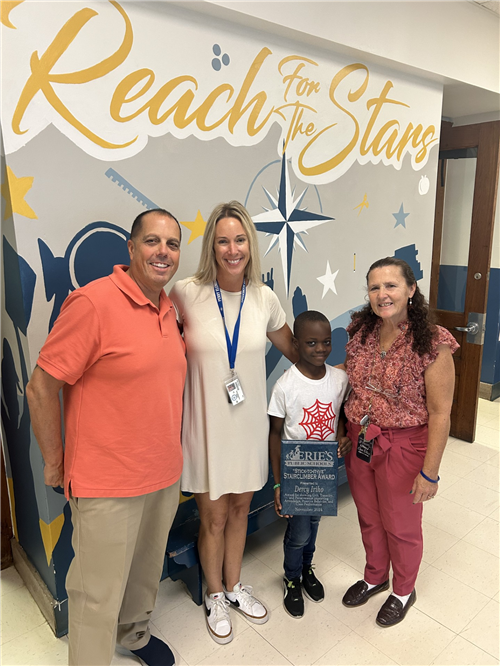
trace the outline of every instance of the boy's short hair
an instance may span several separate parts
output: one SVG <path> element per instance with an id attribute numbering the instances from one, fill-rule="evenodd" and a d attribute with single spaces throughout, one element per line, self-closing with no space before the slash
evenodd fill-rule
<path id="1" fill-rule="evenodd" d="M 295 320 L 293 326 L 293 334 L 297 339 L 301 335 L 304 325 L 308 322 L 322 322 L 328 324 L 330 327 L 330 323 L 326 316 L 318 311 L 311 310 L 307 310 L 298 315 Z"/>

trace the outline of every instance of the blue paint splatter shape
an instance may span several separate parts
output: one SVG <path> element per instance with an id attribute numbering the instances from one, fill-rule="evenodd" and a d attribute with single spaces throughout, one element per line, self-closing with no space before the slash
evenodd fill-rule
<path id="1" fill-rule="evenodd" d="M 13 322 L 16 328 L 26 335 L 31 315 L 36 279 L 36 274 L 23 257 L 21 257 L 9 243 L 4 235 L 3 240 L 4 274 L 5 292 L 5 310 Z"/>
<path id="2" fill-rule="evenodd" d="M 67 247 L 64 257 L 55 257 L 50 249 L 42 239 L 38 240 L 44 278 L 46 299 L 49 303 L 54 298 L 53 309 L 48 326 L 50 331 L 59 313 L 62 304 L 69 293 L 75 289 L 84 285 L 91 281 L 110 274 L 115 264 L 129 264 L 129 257 L 127 247 L 129 232 L 122 228 L 107 222 L 103 221 L 87 225 L 75 235 Z"/>
<path id="3" fill-rule="evenodd" d="M 423 278 L 423 273 L 420 262 L 417 259 L 418 250 L 416 248 L 415 244 L 410 245 L 399 248 L 395 251 L 394 256 L 399 259 L 406 261 L 412 269 L 414 274 L 417 281 Z"/>
<path id="4" fill-rule="evenodd" d="M 215 56 L 220 56 L 222 51 L 220 46 L 218 44 L 214 44 L 212 49 Z"/>
<path id="5" fill-rule="evenodd" d="M 221 63 L 219 59 L 218 58 L 214 58 L 212 61 L 212 66 L 214 70 L 219 71 L 220 71 L 221 67 Z"/>

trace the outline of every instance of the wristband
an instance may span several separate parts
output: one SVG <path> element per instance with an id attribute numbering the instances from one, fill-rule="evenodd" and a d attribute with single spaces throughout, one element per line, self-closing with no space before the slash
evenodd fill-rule
<path id="1" fill-rule="evenodd" d="M 276 483 L 273 487 L 273 490 L 277 490 L 275 489 L 280 488 L 280 483 Z"/>
<path id="2" fill-rule="evenodd" d="M 428 481 L 435 484 L 436 482 L 437 484 L 440 479 L 439 474 L 437 480 L 435 480 L 429 477 L 421 470 L 420 473 L 421 476 Z"/>

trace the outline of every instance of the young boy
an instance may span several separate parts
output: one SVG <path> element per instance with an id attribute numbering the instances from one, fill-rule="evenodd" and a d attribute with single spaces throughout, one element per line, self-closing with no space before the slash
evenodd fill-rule
<path id="1" fill-rule="evenodd" d="M 299 353 L 299 361 L 282 375 L 274 386 L 268 409 L 270 417 L 270 432 L 269 439 L 270 455 L 275 484 L 275 510 L 281 517 L 280 483 L 281 440 L 300 440 L 339 441 L 338 456 L 342 458 L 351 448 L 351 442 L 345 435 L 345 426 L 343 420 L 339 421 L 339 414 L 348 382 L 345 371 L 324 364 L 331 350 L 331 331 L 328 319 L 321 313 L 314 311 L 305 311 L 295 319 L 293 343 Z M 314 574 L 312 562 L 320 516 L 283 516 L 289 520 L 284 539 L 284 608 L 293 618 L 301 618 L 304 613 L 303 589 L 308 598 L 317 603 L 324 600 L 324 588 Z M 330 409 L 331 417 L 319 419 L 317 428 L 304 428 L 302 423 L 308 409 L 316 405 L 318 401 Z"/>

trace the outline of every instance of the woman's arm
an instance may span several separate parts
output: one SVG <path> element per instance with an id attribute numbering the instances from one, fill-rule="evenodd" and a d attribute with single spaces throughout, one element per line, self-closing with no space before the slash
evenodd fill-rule
<path id="1" fill-rule="evenodd" d="M 455 371 L 451 351 L 449 345 L 438 345 L 438 355 L 435 361 L 429 365 L 425 371 L 424 376 L 426 391 L 426 404 L 429 415 L 428 426 L 428 445 L 422 469 L 423 473 L 433 479 L 437 479 L 440 465 L 449 434 L 450 424 L 450 416 L 454 391 Z M 419 473 L 415 479 L 412 490 L 414 497 L 414 503 L 421 502 L 435 496 L 439 484 L 429 482 Z"/>
<path id="2" fill-rule="evenodd" d="M 293 335 L 287 323 L 283 327 L 276 331 L 267 333 L 267 337 L 276 348 L 289 360 L 293 363 L 295 363 L 299 360 L 298 353 L 293 343 Z"/>

